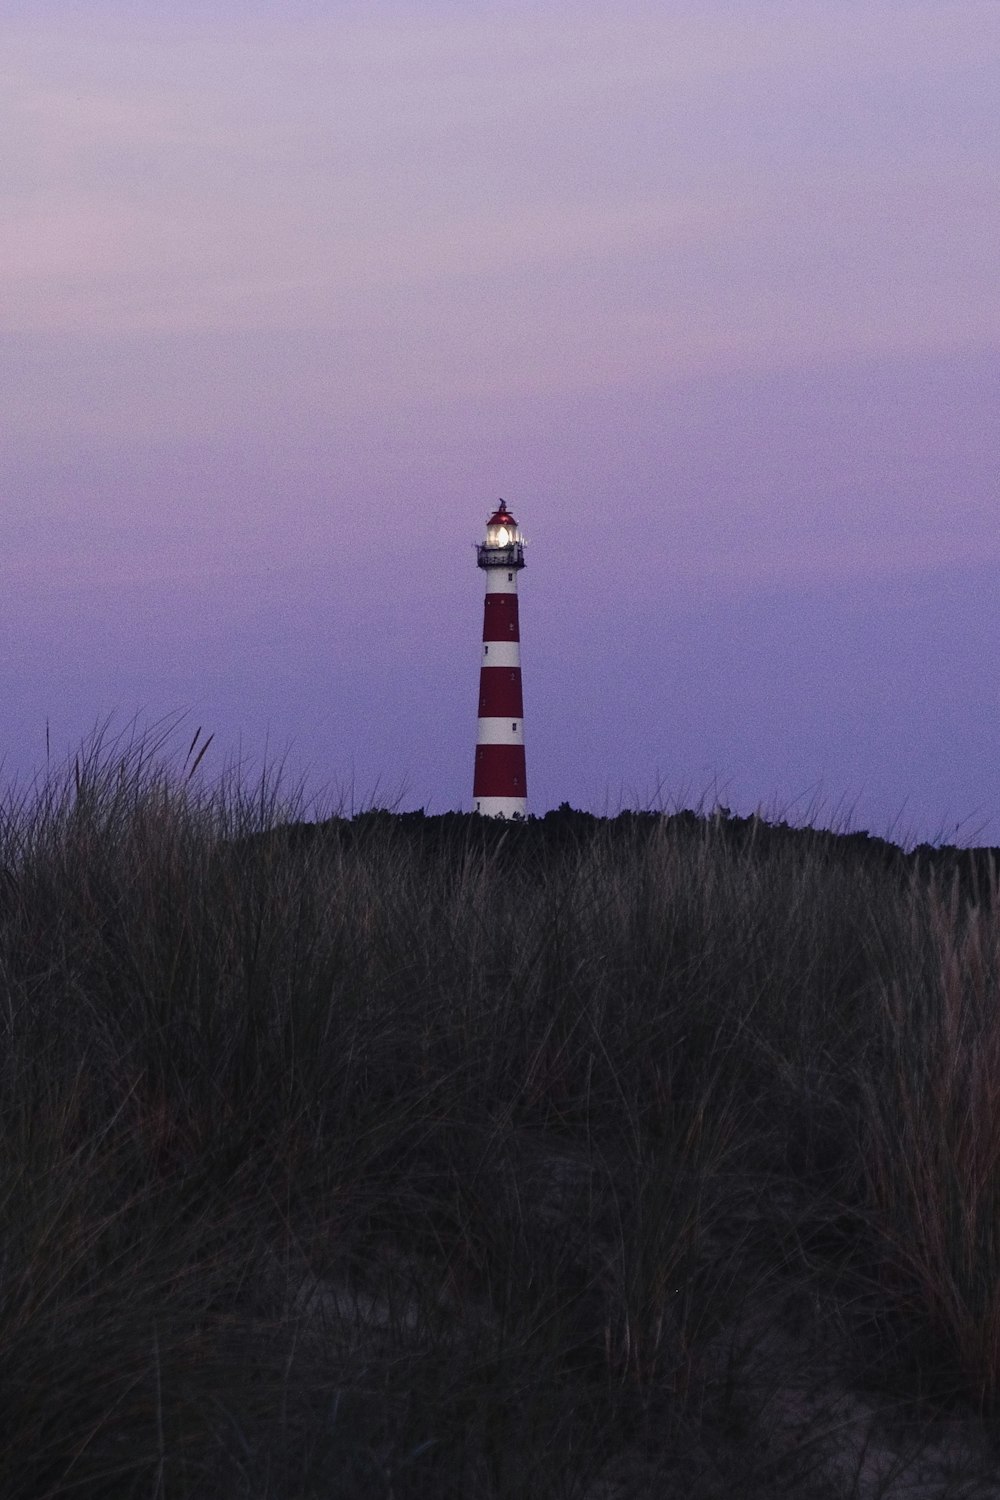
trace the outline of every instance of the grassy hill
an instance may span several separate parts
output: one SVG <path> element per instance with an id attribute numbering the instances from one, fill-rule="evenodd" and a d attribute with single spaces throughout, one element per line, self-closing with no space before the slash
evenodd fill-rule
<path id="1" fill-rule="evenodd" d="M 521 825 L 379 813 L 314 825 L 295 820 L 271 786 L 200 791 L 140 746 L 91 755 L 0 815 L 0 1404 L 0 1494 L 9 1500 L 55 1497 L 447 1497 L 804 1496 L 992 1493 L 1000 1385 L 1000 903 L 993 852 L 896 848 L 879 840 L 692 813 L 594 818 L 567 809 Z"/>

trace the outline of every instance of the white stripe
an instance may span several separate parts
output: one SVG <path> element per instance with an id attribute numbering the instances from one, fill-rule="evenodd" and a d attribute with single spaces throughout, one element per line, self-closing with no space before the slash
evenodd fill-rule
<path id="1" fill-rule="evenodd" d="M 519 641 L 490 641 L 483 644 L 482 666 L 513 668 L 520 668 Z"/>
<path id="2" fill-rule="evenodd" d="M 490 594 L 517 594 L 517 570 L 502 568 L 489 568 L 485 571 L 485 593 Z"/>
<path id="3" fill-rule="evenodd" d="M 506 745 L 523 743 L 523 721 L 519 719 L 488 717 L 479 717 L 477 743 L 483 745 Z"/>
<path id="4" fill-rule="evenodd" d="M 475 799 L 474 810 L 484 816 L 491 817 L 511 818 L 515 816 L 527 817 L 527 798 L 507 797 L 482 797 Z"/>

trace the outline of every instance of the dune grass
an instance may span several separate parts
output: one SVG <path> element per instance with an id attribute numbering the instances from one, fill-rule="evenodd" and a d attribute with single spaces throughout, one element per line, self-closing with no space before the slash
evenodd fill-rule
<path id="1" fill-rule="evenodd" d="M 505 829 L 474 818 L 419 819 L 378 812 L 310 827 L 272 778 L 247 791 L 232 777 L 214 788 L 165 760 L 160 745 L 97 742 L 62 772 L 0 812 L 0 1493 L 5 1497 L 568 1497 L 863 1492 L 832 1463 L 843 1421 L 801 1393 L 822 1378 L 868 1392 L 872 1418 L 923 1424 L 972 1412 L 988 1442 L 1000 1409 L 1000 902 L 995 878 L 968 889 L 816 834 L 693 816 L 555 817 Z"/>

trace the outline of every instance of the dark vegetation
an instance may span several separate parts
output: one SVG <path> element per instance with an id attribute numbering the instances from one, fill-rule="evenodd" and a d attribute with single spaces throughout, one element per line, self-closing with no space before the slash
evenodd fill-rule
<path id="1" fill-rule="evenodd" d="M 900 1493 L 987 1494 L 1000 1406 L 1000 900 L 993 853 L 923 849 L 909 855 L 880 840 L 690 813 L 593 818 L 565 809 L 522 825 L 382 813 L 304 824 L 266 776 L 252 794 L 233 782 L 209 791 L 141 745 L 98 746 L 61 776 L 4 809 L 0 831 L 0 1494 L 7 1500 L 47 1497 L 441 1497 L 812 1497 Z"/>

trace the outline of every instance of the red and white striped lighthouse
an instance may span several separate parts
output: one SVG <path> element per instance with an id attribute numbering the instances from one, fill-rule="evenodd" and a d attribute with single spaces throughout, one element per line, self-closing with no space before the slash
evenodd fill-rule
<path id="1" fill-rule="evenodd" d="M 520 670 L 517 574 L 524 565 L 524 542 L 515 521 L 502 500 L 487 522 L 485 541 L 477 545 L 477 565 L 485 570 L 486 584 L 478 726 L 473 797 L 475 811 L 486 816 L 509 818 L 526 816 L 527 810 L 522 691 Z"/>

